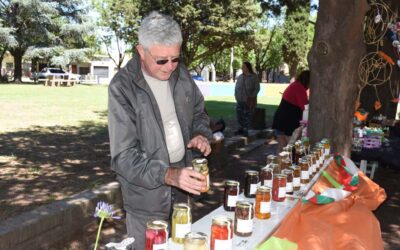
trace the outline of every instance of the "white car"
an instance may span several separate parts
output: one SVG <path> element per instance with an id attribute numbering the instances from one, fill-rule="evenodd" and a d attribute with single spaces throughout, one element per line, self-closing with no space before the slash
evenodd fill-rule
<path id="1" fill-rule="evenodd" d="M 81 76 L 78 74 L 68 73 L 59 68 L 49 68 L 45 67 L 38 73 L 34 76 L 34 78 L 36 81 L 40 79 L 45 79 L 49 76 L 66 76 L 68 75 L 70 80 L 77 80 L 75 81 L 79 82 Z"/>

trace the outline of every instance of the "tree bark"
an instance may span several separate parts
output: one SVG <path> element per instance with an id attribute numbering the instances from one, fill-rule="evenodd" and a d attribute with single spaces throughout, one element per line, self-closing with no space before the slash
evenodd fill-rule
<path id="1" fill-rule="evenodd" d="M 311 71 L 310 94 L 310 108 L 308 132 L 312 143 L 327 137 L 331 142 L 333 151 L 344 155 L 349 156 L 351 151 L 352 139 L 353 118 L 355 109 L 355 102 L 357 94 L 357 86 L 359 82 L 358 73 L 358 65 L 366 50 L 363 40 L 363 23 L 365 14 L 368 8 L 368 4 L 366 0 L 325 0 L 320 2 L 313 45 L 309 57 L 309 63 Z"/>
<path id="2" fill-rule="evenodd" d="M 22 81 L 22 58 L 25 52 L 25 50 L 18 48 L 17 48 L 10 50 L 10 52 L 13 55 L 14 59 L 14 82 L 19 83 L 23 82 Z"/>

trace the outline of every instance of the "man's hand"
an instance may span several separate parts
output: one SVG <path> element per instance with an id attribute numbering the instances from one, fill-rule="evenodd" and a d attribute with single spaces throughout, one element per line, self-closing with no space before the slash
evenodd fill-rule
<path id="1" fill-rule="evenodd" d="M 205 137 L 201 135 L 198 135 L 191 139 L 187 146 L 189 148 L 193 148 L 197 149 L 202 152 L 203 155 L 206 156 L 210 154 L 211 153 L 211 149 L 210 145 L 208 141 Z"/>
<path id="2" fill-rule="evenodd" d="M 207 185 L 206 178 L 201 174 L 195 171 L 191 167 L 185 168 L 177 168 L 171 167 L 167 169 L 165 176 L 165 183 L 168 185 L 174 186 L 193 194 L 200 195 L 201 191 L 205 189 Z"/>

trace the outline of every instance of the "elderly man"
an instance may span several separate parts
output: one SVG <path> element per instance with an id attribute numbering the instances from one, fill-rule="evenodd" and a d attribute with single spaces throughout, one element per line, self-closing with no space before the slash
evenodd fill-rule
<path id="1" fill-rule="evenodd" d="M 204 98 L 192 79 L 187 69 L 180 61 L 180 50 L 182 39 L 180 27 L 171 17 L 153 12 L 142 20 L 138 35 L 139 43 L 136 47 L 137 52 L 124 68 L 119 71 L 113 79 L 109 87 L 109 128 L 112 169 L 116 172 L 118 180 L 121 184 L 124 206 L 127 213 L 127 229 L 129 237 L 135 237 L 135 249 L 140 250 L 144 249 L 146 222 L 152 219 L 169 219 L 172 204 L 176 202 L 187 202 L 188 198 L 187 193 L 198 195 L 207 186 L 205 177 L 191 169 L 192 150 L 200 151 L 206 157 L 211 151 L 208 139 L 212 136 L 209 127 L 209 118 L 204 112 Z"/>

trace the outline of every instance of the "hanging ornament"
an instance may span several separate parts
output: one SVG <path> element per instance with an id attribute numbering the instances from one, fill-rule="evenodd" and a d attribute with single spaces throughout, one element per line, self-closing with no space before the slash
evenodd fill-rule
<path id="1" fill-rule="evenodd" d="M 380 51 L 378 52 L 379 56 L 380 56 L 384 59 L 389 63 L 392 65 L 395 65 L 394 60 L 393 62 L 392 58 L 382 51 Z"/>
<path id="2" fill-rule="evenodd" d="M 382 21 L 382 16 L 380 15 L 379 8 L 377 12 L 378 13 L 375 17 L 374 21 L 375 23 L 376 24 Z"/>
<path id="3" fill-rule="evenodd" d="M 400 43 L 398 40 L 394 40 L 392 43 L 392 46 L 397 48 Z"/>
<path id="4" fill-rule="evenodd" d="M 375 110 L 379 110 L 382 106 L 381 102 L 378 100 L 376 100 L 374 104 L 374 106 Z"/>
<path id="5" fill-rule="evenodd" d="M 389 22 L 390 24 L 391 14 L 387 5 L 382 2 L 373 2 L 370 4 L 370 8 L 366 14 L 366 18 L 364 24 L 364 40 L 366 44 L 375 44 L 383 38 L 386 33 Z"/>

